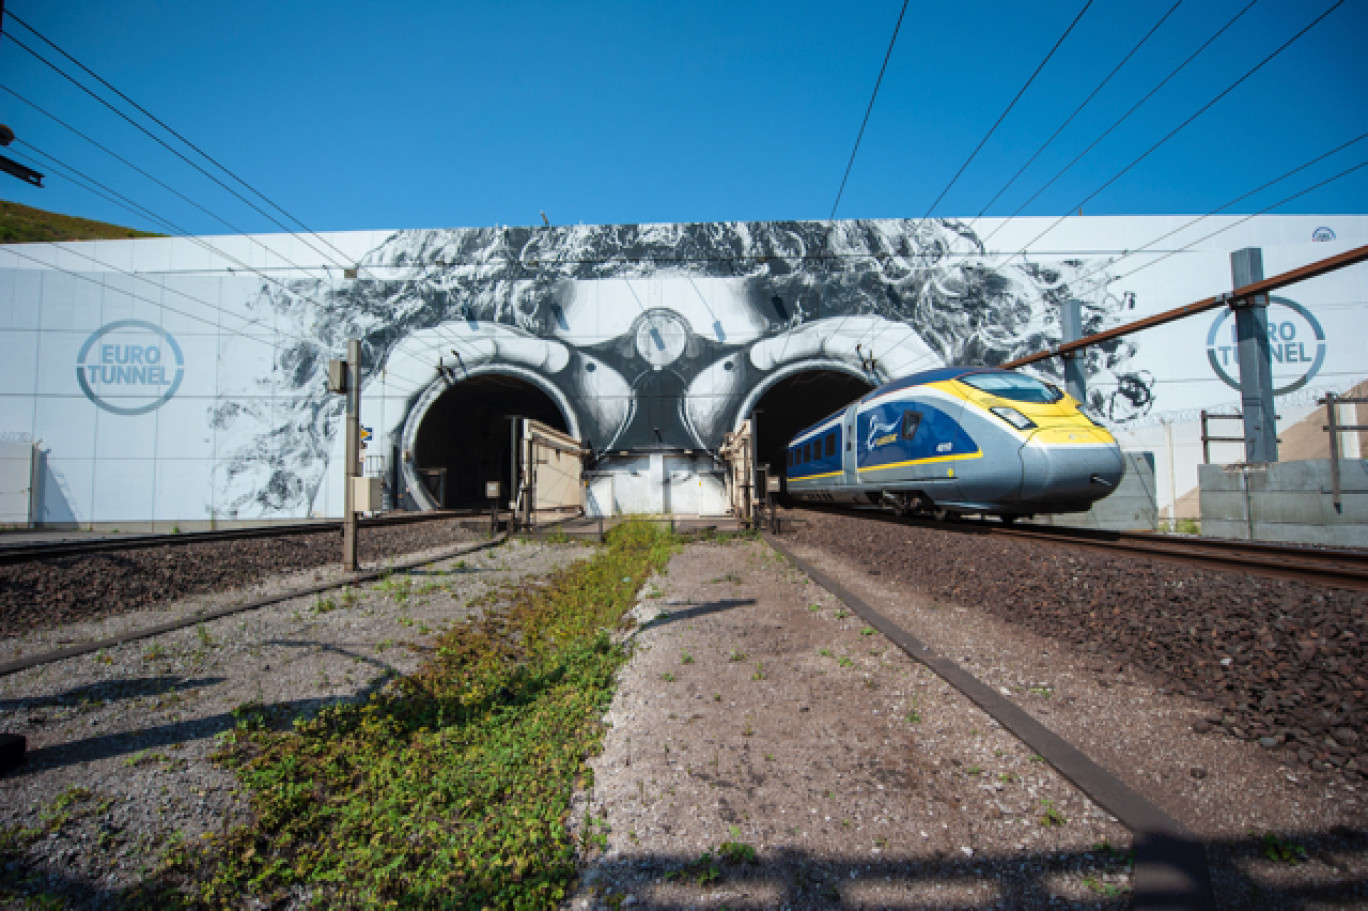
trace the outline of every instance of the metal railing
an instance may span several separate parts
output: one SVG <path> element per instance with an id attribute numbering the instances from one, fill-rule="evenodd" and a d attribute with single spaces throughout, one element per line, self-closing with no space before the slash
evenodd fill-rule
<path id="1" fill-rule="evenodd" d="M 1210 464 L 1209 442 L 1234 442 L 1243 443 L 1247 440 L 1245 436 L 1231 437 L 1210 435 L 1208 425 L 1210 421 L 1219 420 L 1244 420 L 1243 412 L 1237 412 L 1233 414 L 1213 414 L 1204 409 L 1200 412 L 1201 428 L 1201 437 L 1203 448 L 1203 464 Z M 1284 441 L 1279 436 L 1276 441 L 1279 445 Z M 1274 415 L 1275 420 L 1280 420 L 1282 415 Z"/>
<path id="2" fill-rule="evenodd" d="M 1322 427 L 1329 434 L 1329 445 L 1332 488 L 1332 502 L 1337 513 L 1342 513 L 1342 496 L 1340 466 L 1340 451 L 1339 434 L 1345 432 L 1359 432 L 1368 431 L 1368 425 L 1344 425 L 1339 423 L 1337 411 L 1337 407 L 1342 404 L 1368 404 L 1368 398 L 1342 397 L 1330 392 L 1317 403 L 1325 405 L 1327 414 L 1327 424 Z"/>
<path id="3" fill-rule="evenodd" d="M 1238 412 L 1234 414 L 1213 414 L 1204 409 L 1200 411 L 1201 431 L 1201 439 L 1203 450 L 1203 464 L 1210 464 L 1210 442 L 1235 442 L 1242 443 L 1246 440 L 1243 435 L 1235 437 L 1229 436 L 1212 436 L 1209 432 L 1209 422 L 1217 420 L 1234 420 L 1243 421 L 1243 414 Z"/>

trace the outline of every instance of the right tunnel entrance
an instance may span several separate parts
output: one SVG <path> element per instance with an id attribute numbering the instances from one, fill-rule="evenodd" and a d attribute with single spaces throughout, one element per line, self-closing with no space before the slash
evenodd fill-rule
<path id="1" fill-rule="evenodd" d="M 758 459 L 761 464 L 768 464 L 773 475 L 785 474 L 787 444 L 795 434 L 848 405 L 875 387 L 863 379 L 835 370 L 818 368 L 793 374 L 779 381 L 761 396 L 755 407 L 760 413 L 756 418 Z"/>

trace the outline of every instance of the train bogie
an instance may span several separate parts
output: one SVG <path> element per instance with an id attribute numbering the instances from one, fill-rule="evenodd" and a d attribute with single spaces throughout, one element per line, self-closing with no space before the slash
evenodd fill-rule
<path id="1" fill-rule="evenodd" d="M 1118 445 L 1108 432 L 1082 412 L 1077 402 L 1048 384 L 1007 371 L 975 368 L 949 368 L 920 374 L 882 387 L 796 436 L 788 448 L 787 489 L 792 496 L 826 501 L 874 503 L 899 510 L 990 513 L 1008 517 L 1083 510 L 1115 489 L 1125 466 Z"/>

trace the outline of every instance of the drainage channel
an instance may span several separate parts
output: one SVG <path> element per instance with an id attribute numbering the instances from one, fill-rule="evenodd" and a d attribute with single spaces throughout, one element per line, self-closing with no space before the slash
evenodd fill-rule
<path id="1" fill-rule="evenodd" d="M 1135 859 L 1132 877 L 1132 899 L 1135 909 L 1184 909 L 1188 911 L 1206 911 L 1215 907 L 1203 845 L 1183 826 L 1002 695 L 951 660 L 940 655 L 886 617 L 852 591 L 766 534 L 767 543 L 906 653 L 973 701 L 1092 799 L 1134 832 Z"/>

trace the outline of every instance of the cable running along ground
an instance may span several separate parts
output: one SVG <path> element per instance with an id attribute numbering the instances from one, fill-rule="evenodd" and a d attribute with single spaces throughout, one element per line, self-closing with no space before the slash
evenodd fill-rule
<path id="1" fill-rule="evenodd" d="M 908 0 L 904 1 L 882 65 L 848 163 L 828 219 L 834 220 L 845 187 L 876 99 L 904 17 L 908 6 Z"/>

